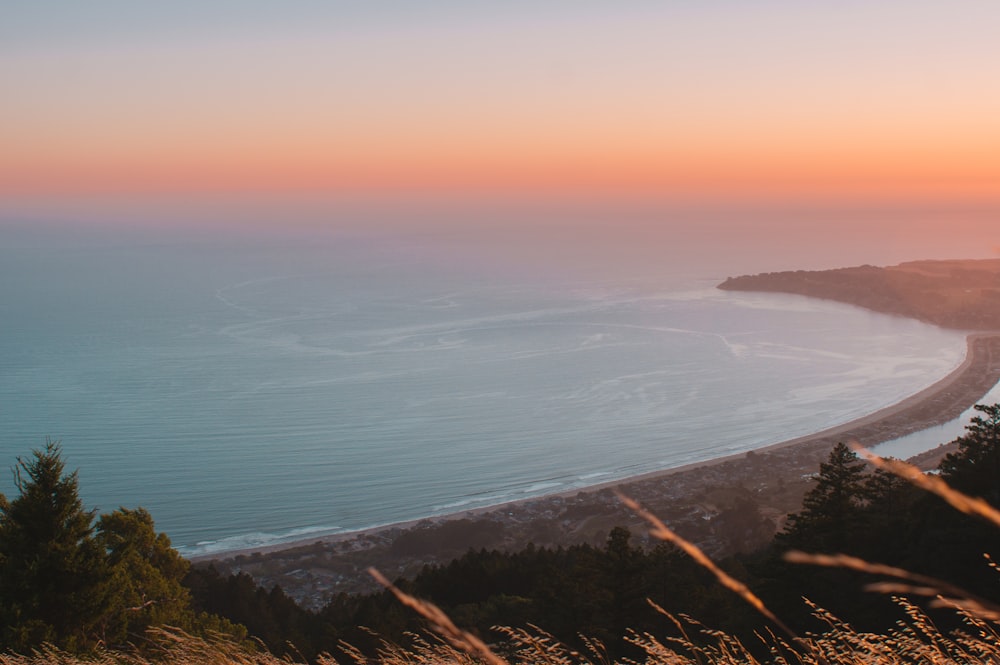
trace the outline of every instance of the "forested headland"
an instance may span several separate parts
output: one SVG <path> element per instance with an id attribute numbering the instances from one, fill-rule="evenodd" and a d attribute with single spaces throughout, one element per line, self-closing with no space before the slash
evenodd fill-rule
<path id="1" fill-rule="evenodd" d="M 1000 578 L 983 553 L 1000 552 L 1000 527 L 975 516 L 960 513 L 937 497 L 884 470 L 871 468 L 844 444 L 836 444 L 814 474 L 801 508 L 789 516 L 783 529 L 763 547 L 717 561 L 723 572 L 746 584 L 796 637 L 791 637 L 719 581 L 714 573 L 672 543 L 649 541 L 623 528 L 613 528 L 604 543 L 505 551 L 483 548 L 469 551 L 447 565 L 429 566 L 411 578 L 396 581 L 401 591 L 430 602 L 512 662 L 596 662 L 601 659 L 670 662 L 659 647 L 676 649 L 682 662 L 721 661 L 720 640 L 746 645 L 733 662 L 777 659 L 772 633 L 805 663 L 830 647 L 830 639 L 882 641 L 909 639 L 931 645 L 943 655 L 961 647 L 971 659 L 977 650 L 1000 649 L 994 622 L 1000 602 Z M 143 509 L 122 509 L 98 516 L 81 505 L 75 474 L 65 472 L 60 446 L 51 444 L 16 463 L 18 496 L 0 499 L 0 639 L 5 652 L 29 653 L 47 643 L 68 652 L 150 658 L 170 652 L 177 643 L 224 644 L 257 658 L 315 659 L 326 653 L 338 659 L 426 657 L 440 647 L 424 635 L 428 624 L 389 591 L 335 595 L 318 611 L 299 607 L 278 587 L 260 589 L 247 574 L 222 574 L 210 567 L 191 568 L 170 546 L 168 536 L 156 533 L 151 516 Z M 936 476 L 958 491 L 1000 507 L 1000 405 L 978 406 L 979 415 L 940 465 Z M 849 555 L 884 567 L 861 570 L 793 564 L 783 558 L 787 550 Z M 884 578 L 889 569 L 909 570 L 910 579 Z M 168 626 L 182 629 L 187 637 L 155 631 Z M 909 634 L 896 634 L 909 616 Z M 401 653 L 388 645 L 408 645 Z"/>
<path id="2" fill-rule="evenodd" d="M 775 292 L 795 294 L 852 304 L 878 312 L 909 317 L 944 327 L 971 330 L 1000 330 L 1000 259 L 978 260 L 929 260 L 908 262 L 889 267 L 863 266 L 816 271 L 797 270 L 730 277 L 717 287 L 724 290 Z"/>

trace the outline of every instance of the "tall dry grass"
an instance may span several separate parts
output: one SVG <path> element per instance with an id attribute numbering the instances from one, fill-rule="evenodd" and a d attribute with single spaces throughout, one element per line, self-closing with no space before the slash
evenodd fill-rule
<path id="1" fill-rule="evenodd" d="M 940 632 L 915 604 L 896 599 L 905 617 L 896 629 L 882 634 L 861 633 L 817 607 L 814 612 L 828 627 L 825 632 L 805 638 L 809 648 L 765 630 L 758 637 L 768 648 L 769 656 L 758 657 L 737 638 L 702 625 L 688 617 L 665 617 L 663 635 L 630 632 L 625 639 L 643 651 L 643 659 L 623 661 L 621 665 L 891 665 L 921 665 L 926 664 L 983 665 L 1000 663 L 1000 636 L 997 623 L 960 611 L 968 626 L 963 632 L 946 635 Z M 0 655 L 0 665 L 291 665 L 297 661 L 280 659 L 267 653 L 251 651 L 224 639 L 204 639 L 173 631 L 159 631 L 149 637 L 161 647 L 152 657 L 105 651 L 87 657 L 67 654 L 48 647 L 30 655 Z M 608 665 L 601 645 L 592 641 L 586 653 L 574 650 L 537 628 L 500 628 L 496 632 L 504 640 L 505 662 L 527 665 Z M 339 661 L 343 665 L 442 665 L 474 665 L 485 660 L 432 635 L 414 635 L 408 645 L 384 643 L 374 658 L 347 647 L 348 659 Z M 338 661 L 328 656 L 319 658 L 319 665 L 336 665 Z"/>
<path id="2" fill-rule="evenodd" d="M 850 624 L 812 604 L 811 611 L 826 627 L 822 632 L 798 637 L 743 584 L 720 569 L 699 548 L 679 537 L 651 513 L 626 496 L 621 499 L 651 525 L 650 534 L 680 547 L 714 575 L 722 585 L 751 605 L 778 630 L 762 627 L 756 636 L 760 643 L 751 649 L 734 636 L 703 625 L 691 617 L 672 615 L 651 602 L 651 610 L 664 616 L 663 635 L 630 631 L 625 639 L 643 652 L 643 660 L 623 660 L 620 665 L 926 665 L 1000 665 L 1000 608 L 941 581 L 840 554 L 818 555 L 791 552 L 788 560 L 807 565 L 841 567 L 880 575 L 890 579 L 870 586 L 870 590 L 892 594 L 902 616 L 893 630 L 878 634 L 858 632 Z M 407 646 L 384 642 L 373 658 L 348 645 L 341 645 L 347 659 L 339 665 L 474 665 L 611 665 L 600 642 L 583 638 L 586 652 L 575 651 L 537 627 L 518 628 L 496 627 L 497 644 L 491 645 L 455 625 L 438 607 L 399 590 L 375 570 L 371 573 L 403 603 L 427 619 L 430 631 L 423 635 L 413 635 Z M 169 628 L 150 631 L 145 655 L 104 650 L 83 658 L 48 647 L 27 655 L 0 655 L 0 665 L 288 665 L 295 662 L 232 642 L 225 637 L 199 638 Z M 938 478 L 930 478 L 902 463 L 881 459 L 866 451 L 858 451 L 866 460 L 939 495 L 961 511 L 979 515 L 1000 526 L 1000 515 L 981 501 L 955 491 Z M 920 608 L 905 596 L 930 596 L 934 606 L 951 608 L 963 622 L 964 630 L 943 634 Z M 329 656 L 319 657 L 318 665 L 333 665 L 338 662 Z M 762 644 L 768 656 L 758 656 Z M 997 566 L 987 557 L 988 565 Z"/>

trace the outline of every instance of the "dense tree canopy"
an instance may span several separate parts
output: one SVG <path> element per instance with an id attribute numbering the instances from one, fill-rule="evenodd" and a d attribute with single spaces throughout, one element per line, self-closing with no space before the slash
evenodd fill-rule
<path id="1" fill-rule="evenodd" d="M 152 625 L 190 626 L 190 593 L 181 583 L 190 565 L 171 547 L 169 538 L 164 533 L 156 534 L 152 518 L 146 510 L 121 508 L 111 513 L 100 516 L 97 526 L 97 540 L 106 554 L 111 586 L 114 591 L 99 625 L 101 638 L 107 645 L 126 642 L 130 636 L 141 635 L 146 628 Z"/>
<path id="2" fill-rule="evenodd" d="M 940 464 L 940 470 L 943 478 L 953 486 L 966 493 L 983 498 L 996 506 L 1000 506 L 1000 404 L 978 405 L 974 407 L 980 414 L 973 418 L 964 435 L 957 439 L 958 450 L 946 456 Z"/>
<path id="3" fill-rule="evenodd" d="M 34 452 L 30 459 L 18 459 L 14 472 L 19 496 L 11 501 L 0 495 L 0 619 L 3 629 L 0 641 L 4 646 L 21 649 L 47 642 L 71 649 L 84 648 L 93 641 L 95 627 L 106 611 L 109 595 L 107 562 L 94 535 L 94 513 L 85 510 L 79 497 L 77 473 L 65 474 L 58 443 L 48 442 L 44 450 Z"/>
<path id="4" fill-rule="evenodd" d="M 1000 558 L 1000 530 L 979 518 L 961 514 L 934 496 L 924 496 L 913 512 L 906 556 L 902 563 L 922 572 L 936 574 L 947 569 L 947 579 L 980 593 L 992 593 L 997 587 L 997 573 L 985 565 L 982 555 L 987 553 Z M 954 488 L 969 495 L 982 498 L 996 506 L 1000 506 L 1000 404 L 975 406 L 978 414 L 967 427 L 965 433 L 954 441 L 958 449 L 944 458 L 939 467 L 942 478 Z"/>
<path id="5" fill-rule="evenodd" d="M 0 650 L 23 652 L 47 643 L 73 651 L 84 651 L 98 644 L 110 646 L 141 641 L 145 629 L 154 625 L 168 625 L 195 632 L 219 630 L 241 637 L 246 634 L 225 619 L 196 613 L 190 608 L 190 592 L 181 583 L 190 565 L 171 546 L 166 534 L 156 533 L 151 515 L 143 509 L 120 509 L 100 517 L 95 526 L 95 511 L 86 511 L 79 496 L 77 473 L 66 473 L 59 443 L 48 442 L 43 450 L 34 452 L 29 459 L 18 459 L 14 472 L 19 495 L 10 501 L 0 493 Z"/>

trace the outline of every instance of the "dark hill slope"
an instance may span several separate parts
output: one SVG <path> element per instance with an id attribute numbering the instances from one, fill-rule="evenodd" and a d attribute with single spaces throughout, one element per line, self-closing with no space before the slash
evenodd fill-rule
<path id="1" fill-rule="evenodd" d="M 916 261 L 889 267 L 862 266 L 820 271 L 790 271 L 731 277 L 717 287 L 724 290 L 792 293 L 851 304 L 879 312 L 910 317 L 943 327 L 970 330 L 1000 330 L 1000 259 L 978 260 Z"/>

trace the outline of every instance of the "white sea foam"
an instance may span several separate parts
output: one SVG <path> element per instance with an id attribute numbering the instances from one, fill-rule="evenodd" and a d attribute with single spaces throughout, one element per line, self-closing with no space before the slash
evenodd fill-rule
<path id="1" fill-rule="evenodd" d="M 562 482 L 551 482 L 542 482 L 534 483 L 520 490 L 520 494 L 535 495 L 548 492 L 557 488 L 564 487 Z"/>
<path id="2" fill-rule="evenodd" d="M 293 529 L 280 533 L 253 532 L 215 540 L 200 541 L 192 546 L 179 545 L 175 547 L 183 556 L 195 556 L 261 547 L 301 540 L 313 536 L 317 537 L 330 535 L 344 531 L 340 527 L 332 526 L 312 526 Z"/>
<path id="3" fill-rule="evenodd" d="M 461 509 L 494 505 L 511 500 L 512 493 L 497 493 L 481 496 L 463 498 L 458 500 L 433 506 L 431 514 L 439 514 L 455 512 L 459 512 Z"/>

